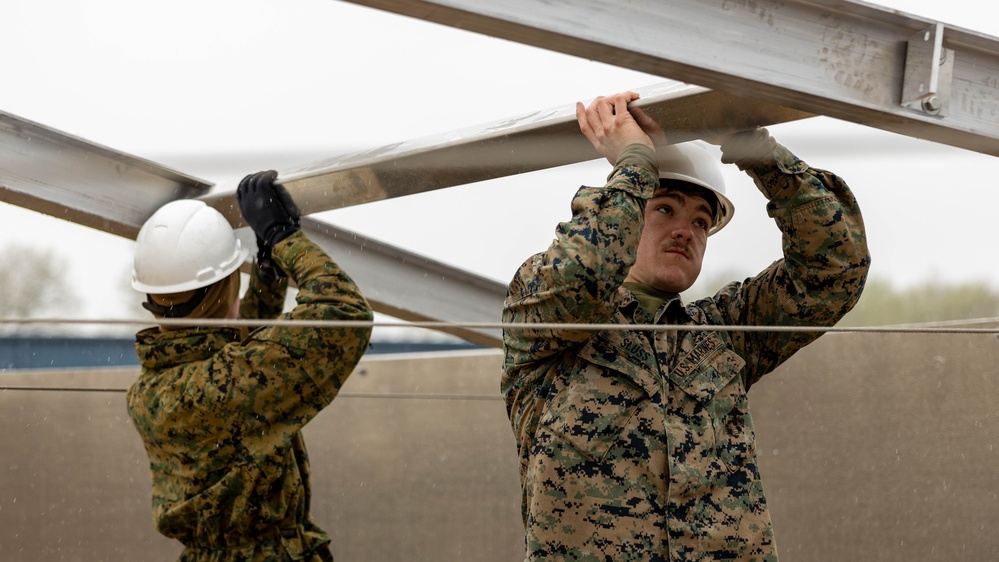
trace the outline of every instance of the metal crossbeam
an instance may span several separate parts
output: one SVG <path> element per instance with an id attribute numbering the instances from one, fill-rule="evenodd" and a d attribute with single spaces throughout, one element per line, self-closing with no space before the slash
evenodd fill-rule
<path id="1" fill-rule="evenodd" d="M 452 323 L 498 322 L 506 292 L 506 285 L 429 259 L 420 255 L 369 239 L 341 228 L 316 220 L 304 219 L 302 223 L 303 231 L 330 254 L 357 283 L 377 311 L 408 321 L 444 321 Z M 441 330 L 471 342 L 489 347 L 502 347 L 502 333 L 498 328 L 456 327 Z"/>
<path id="2" fill-rule="evenodd" d="M 577 128 L 572 105 L 329 160 L 280 174 L 280 178 L 306 214 L 588 160 L 599 157 Z M 0 199 L 134 240 L 143 221 L 163 203 L 174 199 L 197 196 L 224 212 L 235 226 L 244 225 L 234 200 L 234 186 L 210 189 L 210 183 L 3 113 L 0 130 Z M 310 235 L 341 262 L 367 294 L 376 310 L 404 320 L 438 320 L 452 322 L 496 322 L 506 290 L 502 284 L 366 238 L 323 222 L 304 221 Z M 721 132 L 800 119 L 809 115 L 754 100 L 746 100 L 698 87 L 669 83 L 641 90 L 640 106 L 678 142 Z M 456 328 L 450 332 L 476 343 L 498 347 L 500 331 Z"/>
<path id="3" fill-rule="evenodd" d="M 573 106 L 567 106 L 333 159 L 280 174 L 279 178 L 306 214 L 594 159 L 600 157 L 577 129 Z M 0 200 L 133 239 L 144 221 L 163 203 L 178 198 L 199 197 L 223 212 L 235 227 L 244 225 L 234 198 L 235 186 L 212 187 L 210 183 L 3 113 L 0 122 Z M 506 287 L 502 284 L 321 222 L 308 219 L 302 223 L 311 237 L 344 265 L 378 311 L 407 321 L 434 320 L 457 323 L 498 321 Z M 643 96 L 637 103 L 669 133 L 672 142 L 810 117 L 807 113 L 697 87 L 672 82 L 638 90 Z M 500 330 L 455 328 L 447 331 L 478 344 L 500 346 Z"/>
<path id="4" fill-rule="evenodd" d="M 42 213 L 134 240 L 143 222 L 157 208 L 170 200 L 193 197 L 207 193 L 211 187 L 211 183 L 175 171 L 149 161 L 114 150 L 4 112 L 0 112 L 0 200 Z"/>
<path id="5" fill-rule="evenodd" d="M 999 157 L 999 39 L 861 2 L 842 0 L 661 0 L 579 0 L 575 2 L 527 0 L 347 0 L 354 3 L 703 86 L 979 152 Z M 932 99 L 933 91 L 919 94 L 927 103 L 902 103 L 903 89 L 919 77 L 906 79 L 906 53 L 920 35 L 935 41 L 938 33 L 941 40 L 927 51 L 941 60 L 910 61 L 909 70 L 949 63 L 947 73 L 925 73 L 948 83 L 925 83 L 926 87 L 940 88 L 949 100 Z"/>
<path id="6" fill-rule="evenodd" d="M 0 111 L 0 200 L 52 216 L 134 240 L 145 220 L 165 202 L 206 194 L 212 183 L 179 173 L 149 161 L 105 147 Z M 331 253 L 359 285 L 377 311 L 408 321 L 435 320 L 454 322 L 496 322 L 506 289 L 503 284 L 429 260 L 413 253 L 371 240 L 328 224 L 305 219 L 302 227 L 316 243 Z M 457 328 L 449 332 L 469 341 L 498 348 L 501 341 L 500 331 Z M 252 244 L 253 235 L 241 228 L 240 237 Z"/>
<path id="7" fill-rule="evenodd" d="M 306 214 L 435 190 L 601 158 L 579 130 L 573 105 L 566 105 L 447 133 L 323 160 L 301 168 L 279 172 L 279 179 Z M 681 142 L 712 135 L 807 118 L 810 114 L 754 99 L 743 98 L 695 86 L 670 81 L 636 90 L 642 98 L 632 104 L 641 108 L 668 133 L 670 142 Z M 235 185 L 222 185 L 201 198 L 227 215 L 232 224 L 242 224 L 234 202 Z"/>

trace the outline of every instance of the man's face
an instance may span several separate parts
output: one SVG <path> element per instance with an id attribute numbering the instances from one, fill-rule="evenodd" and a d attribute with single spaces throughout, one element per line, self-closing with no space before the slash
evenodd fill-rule
<path id="1" fill-rule="evenodd" d="M 689 288 L 699 275 L 713 214 L 707 201 L 700 196 L 675 190 L 659 190 L 646 204 L 644 229 L 638 246 L 636 263 L 631 268 L 627 280 L 639 282 L 663 291 L 679 293 Z"/>

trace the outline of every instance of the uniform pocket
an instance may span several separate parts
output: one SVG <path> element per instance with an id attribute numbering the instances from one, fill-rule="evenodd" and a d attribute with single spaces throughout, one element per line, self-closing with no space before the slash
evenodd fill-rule
<path id="1" fill-rule="evenodd" d="M 648 349 L 641 345 L 641 341 L 622 333 L 615 333 L 605 338 L 603 334 L 591 339 L 580 352 L 564 386 L 555 396 L 540 423 L 593 462 L 603 460 L 626 428 L 641 402 L 649 397 L 648 389 L 657 387 L 654 376 L 648 372 L 647 358 L 653 357 Z"/>
<path id="2" fill-rule="evenodd" d="M 548 413 L 542 420 L 543 424 L 590 460 L 601 461 L 621 435 L 645 394 L 628 379 L 613 373 L 594 368 L 587 368 L 575 376 L 576 381 L 557 396 Z"/>
<path id="3" fill-rule="evenodd" d="M 717 334 L 705 333 L 690 351 L 683 355 L 669 374 L 670 381 L 705 407 L 709 407 L 710 403 L 740 375 L 745 365 L 745 360 L 729 348 Z M 721 411 L 715 410 L 715 415 L 724 414 L 733 404 L 729 403 L 727 408 Z"/>
<path id="4" fill-rule="evenodd" d="M 716 426 L 716 443 L 717 457 L 725 466 L 730 474 L 744 470 L 748 471 L 747 479 L 752 479 L 757 477 L 755 441 L 755 434 L 750 414 L 743 407 L 737 406 L 731 409 L 726 416 L 721 418 Z"/>

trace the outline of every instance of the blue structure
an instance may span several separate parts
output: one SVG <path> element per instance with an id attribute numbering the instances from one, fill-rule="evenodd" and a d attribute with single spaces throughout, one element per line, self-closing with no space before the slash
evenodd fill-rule
<path id="1" fill-rule="evenodd" d="M 39 369 L 138 366 L 138 360 L 134 350 L 134 339 L 130 337 L 83 337 L 61 336 L 0 336 L 0 371 L 18 369 Z M 450 343 L 391 341 L 371 341 L 368 354 L 412 353 L 468 349 L 476 349 L 480 346 L 461 341 Z"/>
<path id="2" fill-rule="evenodd" d="M 9 336 L 0 338 L 0 370 L 130 366 L 138 366 L 138 359 L 135 353 L 133 338 L 106 337 L 36 336 Z"/>

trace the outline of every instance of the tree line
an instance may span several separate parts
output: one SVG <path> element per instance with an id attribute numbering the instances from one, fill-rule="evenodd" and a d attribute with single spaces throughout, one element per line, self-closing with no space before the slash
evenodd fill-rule
<path id="1" fill-rule="evenodd" d="M 840 326 L 857 327 L 956 321 L 999 317 L 999 288 L 984 282 L 945 283 L 934 279 L 899 288 L 889 281 L 873 278 L 868 283 L 858 305 L 841 321 Z M 65 267 L 66 259 L 52 248 L 15 244 L 0 249 L 0 320 L 48 317 L 66 317 L 77 310 L 81 297 Z M 687 301 L 711 292 L 737 276 L 730 275 L 715 275 L 705 282 L 700 282 L 682 296 Z M 115 289 L 121 302 L 132 303 L 137 318 L 145 314 L 139 307 L 140 296 L 133 292 L 128 283 L 128 272 L 122 272 L 123 283 Z M 11 328 L 0 325 L 0 333 L 10 333 Z"/>

